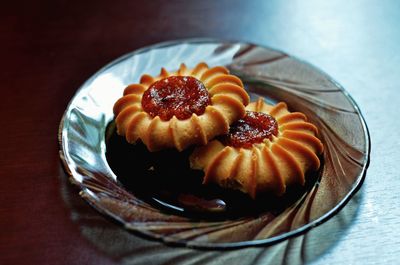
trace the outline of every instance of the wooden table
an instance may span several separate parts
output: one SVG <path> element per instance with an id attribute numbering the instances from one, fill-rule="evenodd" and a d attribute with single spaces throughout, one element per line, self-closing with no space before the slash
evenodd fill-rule
<path id="1" fill-rule="evenodd" d="M 392 1 L 169 1 L 40 1 L 11 2 L 3 3 L 0 11 L 1 95 L 3 100 L 0 106 L 1 120 L 0 163 L 1 167 L 0 204 L 0 264 L 228 264 L 309 264 L 399 264 L 400 252 L 400 195 L 400 151 L 398 107 L 400 103 L 399 89 L 400 45 L 400 1 Z M 302 236 L 269 247 L 244 249 L 237 251 L 203 251 L 169 246 L 128 233 L 118 224 L 98 213 L 78 196 L 78 190 L 67 182 L 59 160 L 57 137 L 58 125 L 66 106 L 78 87 L 101 67 L 122 54 L 157 42 L 190 37 L 210 37 L 246 41 L 277 48 L 316 65 L 345 87 L 358 104 L 365 118 L 371 134 L 372 144 L 371 163 L 363 186 L 345 207 L 333 218 Z M 144 254 L 151 251 L 152 257 Z"/>

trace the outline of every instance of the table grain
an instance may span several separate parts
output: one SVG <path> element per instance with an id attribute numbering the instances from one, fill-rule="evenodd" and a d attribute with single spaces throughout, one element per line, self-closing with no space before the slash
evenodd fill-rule
<path id="1" fill-rule="evenodd" d="M 400 195 L 400 149 L 398 111 L 400 103 L 399 89 L 400 79 L 400 2 L 395 0 L 371 1 L 315 1 L 260 1 L 220 0 L 216 1 L 95 1 L 38 0 L 34 1 L 6 1 L 0 9 L 0 79 L 1 83 L 0 178 L 0 264 L 254 264 L 399 264 L 400 252 Z M 305 234 L 269 247 L 248 248 L 232 251 L 204 251 L 170 246 L 127 232 L 117 223 L 98 213 L 79 197 L 77 189 L 69 184 L 59 161 L 57 135 L 59 122 L 68 103 L 78 87 L 95 72 L 110 61 L 130 51 L 158 42 L 191 37 L 207 37 L 250 42 L 279 49 L 311 63 L 327 73 L 345 88 L 358 104 L 369 128 L 372 143 L 370 164 L 363 186 L 344 208 L 333 218 Z M 150 251 L 153 257 L 143 254 Z"/>

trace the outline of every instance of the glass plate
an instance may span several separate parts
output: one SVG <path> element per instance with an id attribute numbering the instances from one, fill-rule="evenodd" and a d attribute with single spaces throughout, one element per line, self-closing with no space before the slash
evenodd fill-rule
<path id="1" fill-rule="evenodd" d="M 356 104 L 344 89 L 329 77 L 311 65 L 277 50 L 246 43 L 201 39 L 193 39 L 156 44 L 127 54 L 107 65 L 85 82 L 72 99 L 61 121 L 59 135 L 61 159 L 72 182 L 81 188 L 80 195 L 99 211 L 117 220 L 130 230 L 167 242 L 202 248 L 234 248 L 274 243 L 303 232 L 323 222 L 340 210 L 362 184 L 369 161 L 370 140 L 365 122 Z M 292 189 L 282 198 L 263 198 L 253 202 L 239 194 L 222 192 L 215 187 L 196 187 L 200 174 L 187 168 L 187 154 L 167 151 L 149 155 L 141 145 L 129 145 L 115 133 L 112 108 L 114 103 L 122 94 L 124 88 L 129 84 L 137 82 L 143 73 L 157 75 L 162 67 L 172 71 L 178 68 L 181 62 L 192 68 L 200 61 L 206 62 L 209 66 L 224 65 L 234 74 L 240 77 L 253 101 L 261 96 L 270 102 L 286 101 L 291 111 L 302 111 L 320 130 L 320 137 L 325 147 L 320 171 L 308 177 L 305 187 Z M 160 164 L 155 174 L 152 162 Z"/>

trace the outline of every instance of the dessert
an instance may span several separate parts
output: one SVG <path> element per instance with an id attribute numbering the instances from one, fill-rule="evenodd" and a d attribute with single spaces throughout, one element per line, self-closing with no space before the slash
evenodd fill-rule
<path id="1" fill-rule="evenodd" d="M 204 146 L 197 147 L 191 155 L 190 160 L 191 168 L 205 171 L 203 183 L 215 183 L 224 188 L 239 190 L 250 195 L 254 199 L 259 193 L 268 192 L 278 195 L 285 193 L 287 186 L 298 184 L 304 185 L 306 171 L 316 171 L 320 166 L 319 154 L 323 152 L 323 145 L 317 137 L 317 127 L 308 122 L 306 116 L 299 112 L 289 112 L 285 103 L 281 102 L 274 106 L 265 103 L 262 98 L 257 101 L 251 103 L 246 107 L 247 115 L 232 125 L 229 134 L 218 137 Z"/>
<path id="2" fill-rule="evenodd" d="M 163 68 L 158 76 L 142 75 L 139 84 L 132 84 L 125 88 L 123 96 L 115 104 L 113 109 L 116 119 L 117 133 L 124 136 L 129 143 L 136 143 L 139 139 L 146 145 L 149 151 L 156 151 L 168 148 L 176 148 L 179 152 L 191 145 L 205 145 L 212 139 L 219 135 L 228 133 L 231 124 L 245 115 L 245 107 L 249 102 L 249 98 L 240 79 L 234 75 L 230 75 L 227 68 L 220 66 L 210 68 L 204 63 L 200 63 L 192 69 L 188 69 L 183 63 L 176 72 L 169 72 Z"/>

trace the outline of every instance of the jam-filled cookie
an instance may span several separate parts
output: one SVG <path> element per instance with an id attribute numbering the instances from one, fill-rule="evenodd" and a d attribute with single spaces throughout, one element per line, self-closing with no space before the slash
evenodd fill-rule
<path id="1" fill-rule="evenodd" d="M 229 133 L 216 139 L 201 147 L 197 147 L 190 157 L 190 162 L 193 169 L 204 170 L 205 174 L 203 181 L 204 184 L 212 182 L 217 184 L 224 188 L 235 189 L 248 194 L 254 199 L 258 193 L 270 192 L 276 195 L 282 195 L 285 191 L 287 186 L 295 184 L 305 185 L 305 173 L 310 170 L 315 171 L 320 167 L 320 161 L 318 156 L 323 150 L 323 145 L 317 137 L 317 127 L 308 122 L 306 116 L 299 112 L 289 112 L 286 104 L 282 102 L 274 106 L 269 105 L 260 99 L 256 102 L 250 103 L 246 108 L 246 116 L 231 125 Z"/>
<path id="2" fill-rule="evenodd" d="M 154 77 L 146 74 L 141 77 L 139 84 L 132 84 L 125 88 L 123 96 L 115 104 L 113 108 L 118 134 L 125 136 L 129 143 L 135 143 L 140 139 L 147 147 L 150 152 L 168 148 L 175 148 L 180 151 L 193 144 L 205 145 L 216 136 L 228 133 L 230 124 L 241 118 L 245 115 L 245 107 L 249 102 L 249 97 L 244 89 L 241 81 L 238 77 L 231 75 L 225 67 L 219 66 L 210 68 L 204 63 L 200 63 L 192 69 L 188 69 L 183 63 L 177 72 L 169 72 L 162 67 L 160 75 Z"/>

